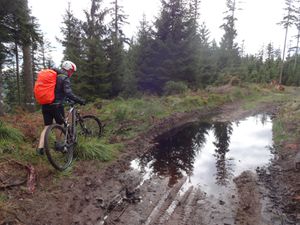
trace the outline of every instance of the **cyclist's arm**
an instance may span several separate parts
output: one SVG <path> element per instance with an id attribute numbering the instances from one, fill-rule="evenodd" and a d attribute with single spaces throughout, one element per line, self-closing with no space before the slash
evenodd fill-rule
<path id="1" fill-rule="evenodd" d="M 64 80 L 64 85 L 63 83 L 64 88 L 64 92 L 67 98 L 77 103 L 82 104 L 84 103 L 84 100 L 74 94 L 73 93 L 71 87 L 71 85 L 69 77 L 66 77 Z"/>

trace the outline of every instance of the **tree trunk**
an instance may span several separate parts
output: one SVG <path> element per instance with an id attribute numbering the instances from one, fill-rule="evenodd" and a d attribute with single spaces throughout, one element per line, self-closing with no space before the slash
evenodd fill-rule
<path id="1" fill-rule="evenodd" d="M 300 29 L 298 29 L 297 42 L 295 55 L 294 68 L 294 74 L 296 71 L 297 64 L 298 54 L 299 43 L 300 33 Z"/>
<path id="2" fill-rule="evenodd" d="M 21 99 L 20 84 L 20 79 L 19 64 L 18 46 L 17 41 L 15 41 L 15 53 L 16 65 L 16 69 L 17 83 L 17 87 L 18 101 L 19 107 L 21 104 Z"/>
<path id="3" fill-rule="evenodd" d="M 282 83 L 283 70 L 284 66 L 285 52 L 286 48 L 287 37 L 288 31 L 288 25 L 286 28 L 284 43 L 283 54 L 281 66 L 279 80 L 279 84 L 283 84 Z"/>
<path id="4" fill-rule="evenodd" d="M 118 30 L 119 32 L 118 23 L 118 2 L 119 1 L 115 0 L 115 25 L 114 23 L 115 27 L 115 38 L 116 40 L 115 41 L 119 40 L 118 39 Z"/>
<path id="5" fill-rule="evenodd" d="M 25 95 L 25 108 L 30 111 L 33 111 L 35 107 L 34 107 L 33 88 L 33 79 L 32 68 L 30 45 L 25 45 L 23 46 L 24 68 L 24 81 L 25 89 L 24 87 Z"/>
<path id="6" fill-rule="evenodd" d="M 31 67 L 32 71 L 32 81 L 34 85 L 35 79 L 35 75 L 34 77 L 35 73 L 35 66 L 34 51 L 32 46 L 31 51 L 31 65 L 32 69 Z"/>
<path id="7" fill-rule="evenodd" d="M 284 65 L 285 56 L 286 46 L 288 31 L 288 29 L 290 25 L 291 16 L 292 10 L 291 5 L 292 7 L 292 1 L 290 0 L 286 2 L 288 5 L 288 13 L 286 19 L 287 17 L 287 21 L 285 22 L 284 22 L 286 30 L 285 33 L 284 45 L 283 49 L 283 53 L 281 66 L 279 78 L 279 84 L 282 84 L 282 80 Z"/>
<path id="8" fill-rule="evenodd" d="M 2 71 L 2 65 L 0 65 L 0 115 L 1 117 L 4 113 L 4 105 L 3 98 L 2 93 L 3 95 L 2 91 L 3 92 L 2 86 L 3 82 Z"/>

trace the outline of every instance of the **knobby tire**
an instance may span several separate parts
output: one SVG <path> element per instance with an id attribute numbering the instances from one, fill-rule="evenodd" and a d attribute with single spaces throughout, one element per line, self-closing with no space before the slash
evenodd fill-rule
<path id="1" fill-rule="evenodd" d="M 82 123 L 80 126 L 81 131 L 80 133 L 86 137 L 93 137 L 97 138 L 101 137 L 103 131 L 103 127 L 101 122 L 96 116 L 92 115 L 84 115 L 86 116 L 82 116 Z"/>
<path id="2" fill-rule="evenodd" d="M 64 127 L 60 125 L 56 124 L 55 124 L 48 127 L 45 134 L 45 152 L 49 161 L 54 168 L 60 171 L 62 171 L 69 167 L 72 162 L 73 158 L 73 146 L 66 146 L 64 145 L 66 138 L 66 131 Z"/>

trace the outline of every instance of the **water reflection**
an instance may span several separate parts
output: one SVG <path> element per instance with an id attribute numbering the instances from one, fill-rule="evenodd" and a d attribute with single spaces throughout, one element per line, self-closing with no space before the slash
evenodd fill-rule
<path id="1" fill-rule="evenodd" d="M 211 126 L 209 123 L 202 123 L 200 127 L 198 124 L 190 124 L 183 127 L 179 129 L 174 130 L 162 136 L 156 140 L 158 143 L 156 147 L 150 152 L 144 155 L 140 160 L 140 164 L 141 168 L 145 168 L 147 166 L 152 168 L 153 173 L 156 173 L 157 175 L 169 177 L 169 185 L 171 186 L 175 184 L 184 174 L 191 175 L 194 169 L 194 163 L 196 156 L 197 152 L 200 150 L 206 139 L 205 136 L 208 132 Z"/>
<path id="2" fill-rule="evenodd" d="M 205 187 L 207 192 L 214 192 L 227 185 L 231 182 L 233 177 L 241 173 L 242 171 L 250 169 L 255 170 L 256 166 L 261 166 L 269 162 L 271 158 L 270 148 L 266 146 L 272 146 L 272 123 L 270 118 L 265 115 L 261 115 L 254 117 L 250 117 L 244 120 L 232 123 L 230 122 L 219 122 L 211 124 L 206 122 L 188 124 L 183 127 L 173 130 L 158 138 L 156 147 L 137 161 L 142 170 L 146 168 L 157 175 L 169 178 L 169 186 L 174 185 L 178 180 L 184 176 L 189 176 L 192 183 Z"/>
<path id="3" fill-rule="evenodd" d="M 229 180 L 232 176 L 233 175 L 230 160 L 226 158 L 226 153 L 229 152 L 230 137 L 232 133 L 233 129 L 232 127 L 232 123 L 229 122 L 225 123 L 218 122 L 213 125 L 213 130 L 215 138 L 215 141 L 212 143 L 216 146 L 214 155 L 216 159 L 216 180 L 217 184 L 226 186 L 229 182 Z"/>

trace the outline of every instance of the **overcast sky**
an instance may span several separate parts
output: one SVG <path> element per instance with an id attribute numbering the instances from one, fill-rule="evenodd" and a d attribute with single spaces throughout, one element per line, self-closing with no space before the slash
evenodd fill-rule
<path id="1" fill-rule="evenodd" d="M 240 9 L 236 15 L 237 18 L 236 27 L 238 34 L 237 40 L 240 45 L 244 40 L 245 52 L 255 54 L 265 45 L 272 42 L 275 48 L 283 48 L 284 32 L 283 27 L 277 24 L 282 20 L 284 13 L 284 0 L 243 0 L 237 3 Z M 77 18 L 84 19 L 83 10 L 88 10 L 90 7 L 90 0 L 29 0 L 29 5 L 32 11 L 32 15 L 37 18 L 46 37 L 56 49 L 53 55 L 55 63 L 60 63 L 62 56 L 62 48 L 55 37 L 61 37 L 60 28 L 62 25 L 62 18 L 69 2 L 71 2 L 71 8 Z M 142 18 L 143 12 L 151 23 L 158 15 L 160 7 L 160 0 L 119 0 L 120 4 L 124 6 L 124 10 L 128 17 L 129 24 L 124 28 L 127 37 L 132 37 L 136 33 L 139 22 Z M 224 33 L 220 26 L 223 22 L 224 12 L 226 9 L 226 0 L 202 0 L 200 7 L 200 22 L 204 21 L 210 31 L 210 37 L 215 39 L 218 43 Z M 104 0 L 104 2 L 110 3 L 112 0 Z M 295 32 L 290 32 L 290 35 L 295 35 Z"/>

